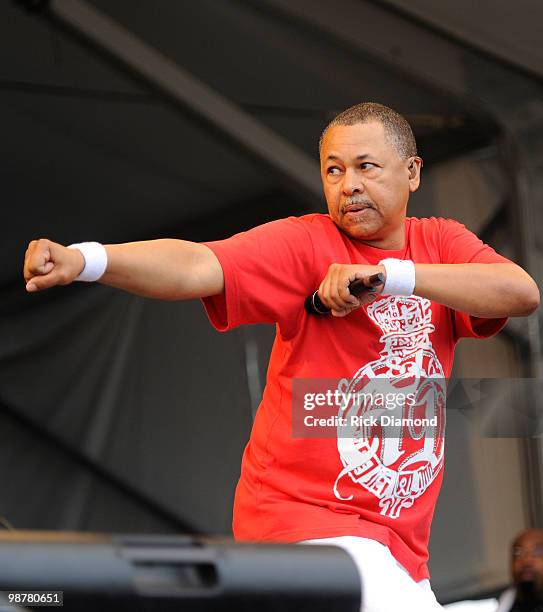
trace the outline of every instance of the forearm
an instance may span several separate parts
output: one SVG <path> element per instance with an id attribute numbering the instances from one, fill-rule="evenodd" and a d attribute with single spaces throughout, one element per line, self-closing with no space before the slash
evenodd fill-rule
<path id="1" fill-rule="evenodd" d="M 490 264 L 470 263 L 468 264 L 415 264 L 416 282 L 414 294 L 437 302 L 459 311 L 475 316 L 485 317 L 524 316 L 531 314 L 539 305 L 539 290 L 532 278 L 521 268 L 513 264 L 500 263 Z"/>
<path id="2" fill-rule="evenodd" d="M 204 297 L 220 293 L 223 289 L 224 281 L 221 266 L 212 251 L 204 245 L 187 241 L 170 239 L 110 245 L 106 245 L 108 260 L 107 269 L 99 282 L 147 297 L 171 300 L 180 300 Z"/>

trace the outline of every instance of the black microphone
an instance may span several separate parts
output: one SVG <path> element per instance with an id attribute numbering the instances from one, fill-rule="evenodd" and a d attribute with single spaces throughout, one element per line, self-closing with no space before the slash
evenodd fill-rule
<path id="1" fill-rule="evenodd" d="M 352 295 L 358 296 L 365 292 L 374 292 L 376 287 L 382 284 L 385 285 L 385 275 L 382 273 L 377 273 L 368 277 L 369 287 L 364 283 L 364 279 L 357 279 L 349 283 L 349 290 Z M 322 315 L 330 313 L 331 310 L 326 307 L 319 298 L 317 290 L 306 298 L 304 305 L 308 313 Z"/>

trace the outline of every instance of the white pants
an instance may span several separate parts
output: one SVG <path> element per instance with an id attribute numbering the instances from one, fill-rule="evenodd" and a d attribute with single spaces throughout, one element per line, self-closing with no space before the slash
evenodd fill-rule
<path id="1" fill-rule="evenodd" d="M 361 612 L 438 612 L 444 610 L 438 603 L 432 590 L 428 578 L 419 582 L 415 582 L 401 565 L 394 558 L 387 547 L 372 539 L 350 536 L 337 537 L 309 540 L 298 543 L 303 544 L 334 545 L 339 546 L 348 552 L 354 560 L 360 575 L 363 595 L 362 599 Z"/>

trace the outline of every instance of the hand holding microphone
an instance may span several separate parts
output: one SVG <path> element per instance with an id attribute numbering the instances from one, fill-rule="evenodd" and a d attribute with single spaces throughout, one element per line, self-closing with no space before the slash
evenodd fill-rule
<path id="1" fill-rule="evenodd" d="M 385 258 L 381 260 L 377 266 L 363 265 L 332 264 L 320 285 L 319 289 L 306 298 L 304 305 L 308 313 L 321 315 L 331 313 L 335 316 L 345 316 L 357 308 L 374 300 L 376 296 L 383 293 L 388 296 L 412 296 L 416 289 L 416 268 L 414 262 L 408 259 Z"/>
<path id="2" fill-rule="evenodd" d="M 384 272 L 374 272 L 378 266 L 359 266 L 336 264 L 331 264 L 328 273 L 318 289 L 307 297 L 304 304 L 307 311 L 312 314 L 322 315 L 331 313 L 335 316 L 345 316 L 363 304 L 373 300 L 382 290 L 385 284 L 386 276 Z M 361 276 L 366 270 L 371 273 Z"/>

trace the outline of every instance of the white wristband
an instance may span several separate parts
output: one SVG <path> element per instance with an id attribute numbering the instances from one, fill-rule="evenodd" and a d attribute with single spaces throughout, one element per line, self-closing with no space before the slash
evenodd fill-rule
<path id="1" fill-rule="evenodd" d="M 415 288 L 416 277 L 415 276 L 415 266 L 413 261 L 409 260 L 403 260 L 391 258 L 380 260 L 379 264 L 385 266 L 386 276 L 386 281 L 382 293 L 385 295 L 407 296 L 412 295 Z"/>
<path id="2" fill-rule="evenodd" d="M 66 248 L 77 249 L 81 251 L 85 261 L 85 265 L 82 271 L 74 280 L 78 281 L 93 282 L 98 280 L 105 273 L 107 266 L 107 253 L 105 248 L 101 243 L 95 242 L 84 242 L 70 245 Z"/>

